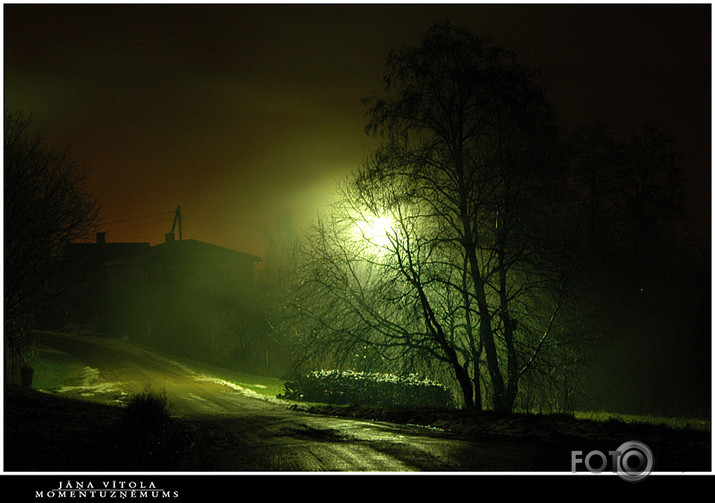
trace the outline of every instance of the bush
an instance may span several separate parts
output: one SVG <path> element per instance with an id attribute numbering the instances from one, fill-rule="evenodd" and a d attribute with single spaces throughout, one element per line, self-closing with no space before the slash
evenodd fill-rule
<path id="1" fill-rule="evenodd" d="M 128 400 L 125 406 L 125 421 L 127 425 L 133 428 L 137 428 L 147 432 L 154 432 L 159 431 L 169 423 L 171 410 L 168 404 L 167 395 L 163 392 L 155 392 L 147 388 L 145 391 L 132 395 Z"/>
<path id="2" fill-rule="evenodd" d="M 117 446 L 117 454 L 124 464 L 128 466 L 133 470 L 147 470 L 164 469 L 172 463 L 172 456 L 176 449 L 176 445 L 181 443 L 181 439 L 176 439 L 176 426 L 170 415 L 170 409 L 165 392 L 153 392 L 148 387 L 145 391 L 132 395 L 126 402 L 116 438 Z"/>
<path id="3" fill-rule="evenodd" d="M 407 376 L 398 376 L 384 373 L 329 370 L 320 370 L 303 375 L 285 384 L 286 391 L 279 398 L 301 401 L 345 405 L 388 407 L 418 407 L 451 408 L 455 406 L 451 392 L 443 385 L 411 374 Z"/>

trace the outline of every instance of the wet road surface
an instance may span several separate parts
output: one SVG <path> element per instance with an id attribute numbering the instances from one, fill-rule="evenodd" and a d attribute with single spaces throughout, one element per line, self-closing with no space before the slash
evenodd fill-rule
<path id="1" fill-rule="evenodd" d="M 289 408 L 285 402 L 258 397 L 251 391 L 226 382 L 193 372 L 177 362 L 117 339 L 91 335 L 43 334 L 39 341 L 46 350 L 65 352 L 81 360 L 86 367 L 86 379 L 82 386 L 65 389 L 61 393 L 87 397 L 119 397 L 146 389 L 165 391 L 174 415 L 189 419 L 196 428 L 206 427 L 224 434 L 225 446 L 211 460 L 210 471 L 255 472 L 289 471 L 294 472 L 459 472 L 488 471 L 492 472 L 569 470 L 570 450 L 565 446 L 533 442 L 502 440 L 477 440 L 457 437 L 447 432 L 423 427 L 315 415 Z"/>

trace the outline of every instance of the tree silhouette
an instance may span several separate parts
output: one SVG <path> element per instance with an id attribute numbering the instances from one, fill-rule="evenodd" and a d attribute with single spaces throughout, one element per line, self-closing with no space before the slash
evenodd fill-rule
<path id="1" fill-rule="evenodd" d="M 544 349 L 546 340 L 552 337 L 557 315 L 562 306 L 565 280 L 546 252 L 552 215 L 548 206 L 560 191 L 560 174 L 555 160 L 556 132 L 553 114 L 543 90 L 534 84 L 534 74 L 519 65 L 513 54 L 482 39 L 447 25 L 438 25 L 431 29 L 421 47 L 392 52 L 388 62 L 387 97 L 372 99 L 369 130 L 383 134 L 389 141 L 368 169 L 368 177 L 388 185 L 401 178 L 412 188 L 412 194 L 434 208 L 432 217 L 441 220 L 443 237 L 462 252 L 465 261 L 470 301 L 485 359 L 493 405 L 497 410 L 512 410 L 520 379 Z M 400 159 L 390 164 L 384 162 L 385 154 Z"/>
<path id="2" fill-rule="evenodd" d="M 435 25 L 427 34 L 421 46 L 392 51 L 388 59 L 385 96 L 369 98 L 369 133 L 380 134 L 384 142 L 347 183 L 344 200 L 328 218 L 318 223 L 310 240 L 303 298 L 312 298 L 315 303 L 304 309 L 333 343 L 354 350 L 357 344 L 385 359 L 439 363 L 457 381 L 465 407 L 482 407 L 482 391 L 490 406 L 498 410 L 513 410 L 521 378 L 540 369 L 540 363 L 554 357 L 570 337 L 564 335 L 571 260 L 558 223 L 561 211 L 554 202 L 565 193 L 565 177 L 557 160 L 557 133 L 552 112 L 543 90 L 534 84 L 534 74 L 519 65 L 511 53 L 469 33 L 447 25 Z M 356 240 L 350 238 L 351 230 L 387 216 L 394 223 L 380 243 L 367 233 Z"/>
<path id="3" fill-rule="evenodd" d="M 582 311 L 588 314 L 589 330 L 599 335 L 597 356 L 617 354 L 625 360 L 636 359 L 638 371 L 609 364 L 622 381 L 628 381 L 632 395 L 627 398 L 614 391 L 602 392 L 602 375 L 594 374 L 589 380 L 592 398 L 607 395 L 624 410 L 642 410 L 646 407 L 653 413 L 683 413 L 687 401 L 698 395 L 709 396 L 695 377 L 709 373 L 710 364 L 701 356 L 708 339 L 708 308 L 711 297 L 708 282 L 701 281 L 709 276 L 709 245 L 689 228 L 685 210 L 681 160 L 669 138 L 657 129 L 649 128 L 623 136 L 615 135 L 606 125 L 596 124 L 583 127 L 567 137 L 570 196 L 567 204 L 574 243 L 578 249 L 579 272 L 582 276 Z M 669 375 L 661 381 L 653 376 Z M 698 398 L 700 407 L 705 398 Z"/>
<path id="4" fill-rule="evenodd" d="M 25 354 L 31 342 L 26 329 L 29 323 L 56 292 L 51 287 L 51 281 L 65 265 L 62 259 L 67 244 L 71 241 L 86 237 L 93 227 L 98 215 L 98 205 L 83 188 L 87 173 L 68 157 L 67 152 L 46 146 L 41 135 L 32 135 L 32 121 L 25 113 L 5 111 L 4 162 L 5 215 L 4 230 L 5 344 L 10 351 L 21 356 Z"/>

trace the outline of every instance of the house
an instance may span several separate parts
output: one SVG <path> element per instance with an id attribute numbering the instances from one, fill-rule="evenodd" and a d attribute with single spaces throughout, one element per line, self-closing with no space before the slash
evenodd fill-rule
<path id="1" fill-rule="evenodd" d="M 96 242 L 80 242 L 70 243 L 59 279 L 53 287 L 58 292 L 55 315 L 58 322 L 96 323 L 108 293 L 108 280 L 105 268 L 106 264 L 114 260 L 118 260 L 148 252 L 152 248 L 149 242 L 139 242 L 107 243 L 105 233 L 99 232 L 96 236 Z"/>
<path id="2" fill-rule="evenodd" d="M 167 234 L 166 242 L 156 246 L 125 254 L 120 257 L 105 261 L 103 265 L 107 290 L 110 294 L 128 289 L 167 289 L 175 291 L 189 290 L 194 293 L 203 291 L 213 293 L 226 290 L 249 290 L 254 284 L 254 265 L 261 261 L 260 257 L 192 239 L 174 241 L 173 234 Z"/>
<path id="3" fill-rule="evenodd" d="M 167 234 L 165 242 L 152 247 L 148 242 L 111 243 L 106 241 L 106 233 L 98 233 L 95 243 L 71 243 L 68 253 L 69 265 L 64 281 L 72 284 L 72 295 L 84 315 L 93 304 L 106 301 L 121 293 L 130 293 L 150 289 L 179 291 L 186 289 L 194 293 L 198 291 L 245 290 L 254 286 L 254 265 L 261 261 L 260 257 L 192 239 L 174 241 L 173 234 Z"/>
<path id="4" fill-rule="evenodd" d="M 261 261 L 260 257 L 193 239 L 174 239 L 173 233 L 168 233 L 163 243 L 151 247 L 148 243 L 107 243 L 104 235 L 99 234 L 96 243 L 80 243 L 72 249 L 76 275 L 73 311 L 85 323 L 93 324 L 105 332 L 128 337 L 169 353 L 201 359 L 230 368 L 253 373 L 266 374 L 279 349 L 271 339 L 269 325 L 264 315 L 265 308 L 254 284 L 254 265 Z"/>

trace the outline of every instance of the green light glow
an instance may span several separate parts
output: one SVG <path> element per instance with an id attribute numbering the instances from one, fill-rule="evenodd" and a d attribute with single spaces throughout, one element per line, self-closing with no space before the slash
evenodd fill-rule
<path id="1" fill-rule="evenodd" d="M 391 241 L 394 239 L 395 233 L 394 227 L 395 221 L 388 215 L 376 215 L 356 222 L 357 238 L 365 241 L 375 248 L 383 249 L 390 246 Z"/>

